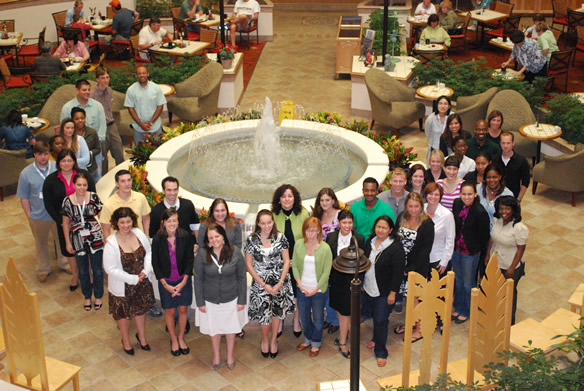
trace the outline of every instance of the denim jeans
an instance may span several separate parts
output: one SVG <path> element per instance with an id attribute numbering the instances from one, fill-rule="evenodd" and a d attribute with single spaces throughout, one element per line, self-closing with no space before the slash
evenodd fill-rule
<path id="1" fill-rule="evenodd" d="M 90 250 L 86 248 L 84 256 L 76 254 L 75 257 L 78 268 L 79 277 L 81 285 L 82 293 L 85 299 L 91 299 L 93 292 L 95 299 L 102 299 L 104 292 L 104 274 L 102 262 L 103 250 L 100 250 L 93 254 L 92 255 Z M 93 285 L 92 283 L 89 269 L 91 267 L 93 274 Z"/>
<path id="2" fill-rule="evenodd" d="M 517 286 L 519 281 L 524 274 L 525 276 L 525 263 L 521 262 L 517 267 L 514 272 L 513 276 L 511 277 L 514 281 L 513 294 L 512 320 L 511 325 L 515 324 L 515 317 L 517 305 Z M 500 269 L 504 276 L 508 278 L 506 275 L 507 269 Z"/>
<path id="3" fill-rule="evenodd" d="M 454 311 L 460 315 L 467 318 L 470 316 L 470 300 L 472 288 L 476 287 L 477 269 L 480 256 L 480 252 L 474 255 L 462 254 L 456 251 L 452 255 L 452 264 L 455 275 L 455 286 Z"/>
<path id="4" fill-rule="evenodd" d="M 308 297 L 303 294 L 299 288 L 297 292 L 298 309 L 305 338 L 304 344 L 309 344 L 314 348 L 320 348 L 322 341 L 322 337 L 324 325 L 324 310 L 325 304 L 329 295 L 329 289 L 324 293 L 319 292 L 312 296 Z"/>
<path id="5" fill-rule="evenodd" d="M 388 352 L 386 347 L 389 321 L 389 317 L 393 309 L 394 305 L 387 305 L 387 296 L 372 297 L 365 293 L 364 298 L 371 311 L 373 319 L 373 342 L 375 343 L 374 352 L 376 358 L 388 358 Z"/>
<path id="6" fill-rule="evenodd" d="M 327 293 L 327 299 L 325 304 L 326 312 L 326 322 L 327 322 L 335 326 L 339 326 L 339 323 L 336 311 L 331 307 L 330 306 L 330 297 Z M 330 290 L 330 285 L 327 291 L 328 293 Z"/>

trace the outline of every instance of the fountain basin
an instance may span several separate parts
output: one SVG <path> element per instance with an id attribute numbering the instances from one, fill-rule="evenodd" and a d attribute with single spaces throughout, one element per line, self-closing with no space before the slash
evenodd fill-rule
<path id="1" fill-rule="evenodd" d="M 184 134 L 165 143 L 154 152 L 146 166 L 148 173 L 148 179 L 155 190 L 161 191 L 161 182 L 168 175 L 176 176 L 180 182 L 180 196 L 192 200 L 197 209 L 204 208 L 208 209 L 216 195 L 229 201 L 230 211 L 242 219 L 250 212 L 269 207 L 273 191 L 282 183 L 290 183 L 299 188 L 305 206 L 313 205 L 316 194 L 321 187 L 333 187 L 338 197 L 341 201 L 350 203 L 362 198 L 362 182 L 365 177 L 375 177 L 381 184 L 388 172 L 388 160 L 381 147 L 368 138 L 357 133 L 335 126 L 300 120 L 284 120 L 281 124 L 281 138 L 295 144 L 302 143 L 306 140 L 316 140 L 314 144 L 323 144 L 324 150 L 333 150 L 333 156 L 338 155 L 338 147 L 345 151 L 348 157 L 338 156 L 332 166 L 339 166 L 346 163 L 336 175 L 330 175 L 328 169 L 324 169 L 322 178 L 315 181 L 307 188 L 302 185 L 314 177 L 314 172 L 300 172 L 295 178 L 285 174 L 278 175 L 275 184 L 266 184 L 264 195 L 251 197 L 247 189 L 260 186 L 250 182 L 254 175 L 244 181 L 245 185 L 234 183 L 232 179 L 226 179 L 226 174 L 239 170 L 244 164 L 240 162 L 230 169 L 222 165 L 219 157 L 228 153 L 230 148 L 239 151 L 243 140 L 253 138 L 253 134 L 260 120 L 230 122 L 213 125 Z M 323 158 L 319 149 L 311 150 L 303 160 L 307 160 L 309 168 Z M 195 171 L 206 165 L 207 177 L 203 186 L 201 177 L 189 174 L 189 169 Z M 218 190 L 217 184 L 224 185 L 223 190 Z M 303 146 L 297 149 L 302 150 L 308 148 Z M 201 155 L 203 160 L 196 161 Z M 263 177 L 260 173 L 255 177 Z"/>

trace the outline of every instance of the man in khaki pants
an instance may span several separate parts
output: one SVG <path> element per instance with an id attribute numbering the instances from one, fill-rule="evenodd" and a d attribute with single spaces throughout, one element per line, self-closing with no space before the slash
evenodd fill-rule
<path id="1" fill-rule="evenodd" d="M 43 182 L 48 175 L 56 170 L 55 162 L 49 160 L 49 146 L 46 142 L 38 141 L 33 145 L 34 162 L 25 168 L 20 174 L 18 183 L 17 196 L 21 201 L 21 205 L 28 219 L 29 223 L 35 242 L 37 262 L 37 277 L 40 282 L 45 282 L 51 272 L 48 242 L 50 233 L 56 245 L 56 255 L 58 260 L 59 268 L 70 275 L 71 273 L 67 260 L 61 256 L 57 232 L 56 224 L 45 209 L 42 192 Z"/>

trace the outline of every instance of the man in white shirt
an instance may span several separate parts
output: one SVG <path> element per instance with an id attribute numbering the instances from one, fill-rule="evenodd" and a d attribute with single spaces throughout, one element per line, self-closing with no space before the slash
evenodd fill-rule
<path id="1" fill-rule="evenodd" d="M 165 38 L 169 41 L 173 39 L 168 31 L 161 27 L 161 20 L 157 17 L 152 17 L 149 22 L 148 26 L 143 27 L 139 34 L 139 43 L 140 57 L 146 60 L 149 60 L 148 49 L 163 43 L 163 38 Z"/>
<path id="2" fill-rule="evenodd" d="M 234 9 L 233 14 L 233 18 L 229 27 L 231 34 L 231 43 L 234 47 L 236 44 L 236 34 L 238 30 L 246 29 L 251 21 L 257 21 L 258 17 L 259 17 L 260 7 L 259 3 L 255 0 L 237 0 Z"/>

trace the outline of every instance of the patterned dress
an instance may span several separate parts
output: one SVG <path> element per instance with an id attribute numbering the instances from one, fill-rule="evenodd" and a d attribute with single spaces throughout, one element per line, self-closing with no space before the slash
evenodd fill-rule
<path id="1" fill-rule="evenodd" d="M 126 319 L 130 319 L 138 315 L 144 315 L 154 306 L 155 302 L 153 287 L 147 277 L 142 282 L 135 285 L 125 284 L 125 297 L 119 297 L 109 294 L 109 311 L 115 320 Z M 121 247 L 119 248 L 123 270 L 128 273 L 137 275 L 144 270 L 144 258 L 146 254 L 144 247 L 140 243 L 140 247 L 133 252 L 125 253 Z"/>
<path id="2" fill-rule="evenodd" d="M 406 255 L 406 267 L 407 265 L 407 256 L 411 250 L 414 246 L 417 235 L 417 231 L 401 226 L 398 231 L 398 235 L 400 239 L 400 242 L 403 248 Z M 400 287 L 400 293 L 407 297 L 407 271 Z"/>
<path id="3" fill-rule="evenodd" d="M 103 235 L 101 226 L 96 217 L 102 209 L 102 203 L 97 194 L 90 192 L 89 203 L 83 207 L 79 205 L 74 205 L 69 197 L 66 197 L 63 202 L 61 213 L 63 216 L 67 216 L 70 220 L 70 237 L 71 243 L 77 255 L 84 255 L 88 247 L 92 254 L 102 249 L 104 245 Z M 83 209 L 83 216 L 80 214 Z M 86 232 L 86 235 L 81 234 Z"/>
<path id="4" fill-rule="evenodd" d="M 293 313 L 295 309 L 293 293 L 289 274 L 287 274 L 284 283 L 276 295 L 270 295 L 254 280 L 251 285 L 248 312 L 249 320 L 259 320 L 260 324 L 266 325 L 270 324 L 273 317 L 284 319 L 288 313 Z M 260 278 L 267 284 L 274 286 L 280 281 L 282 273 L 283 267 L 282 251 L 288 249 L 288 241 L 282 233 L 278 233 L 276 238 L 272 238 L 271 243 L 271 247 L 267 248 L 263 247 L 261 239 L 256 233 L 252 233 L 247 239 L 244 248 L 244 253 L 253 255 L 253 267 Z"/>

